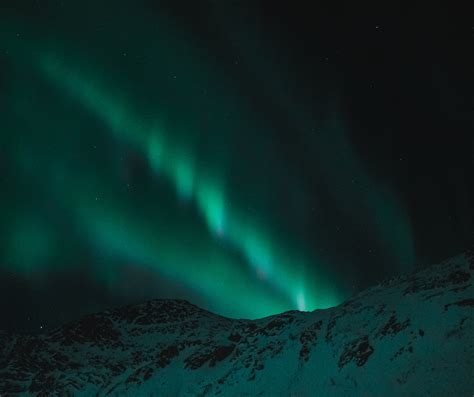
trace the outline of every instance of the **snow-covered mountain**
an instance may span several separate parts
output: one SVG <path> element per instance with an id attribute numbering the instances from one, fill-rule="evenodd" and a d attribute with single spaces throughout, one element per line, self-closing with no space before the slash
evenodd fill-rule
<path id="1" fill-rule="evenodd" d="M 473 286 L 474 254 L 469 252 L 411 275 L 390 280 L 364 291 L 338 307 L 310 312 L 293 311 L 253 321 L 227 319 L 201 309 L 185 301 L 175 300 L 156 300 L 90 315 L 77 322 L 39 336 L 23 336 L 0 333 L 0 395 L 75 396 L 375 396 L 472 396 L 474 392 L 474 290 Z"/>

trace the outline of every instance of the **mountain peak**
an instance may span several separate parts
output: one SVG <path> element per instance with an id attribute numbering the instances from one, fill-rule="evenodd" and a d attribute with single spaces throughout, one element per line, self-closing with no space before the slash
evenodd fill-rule
<path id="1" fill-rule="evenodd" d="M 1 333 L 0 390 L 4 393 L 28 395 L 248 395 L 371 395 L 375 396 L 424 395 L 470 395 L 474 389 L 472 370 L 474 358 L 472 309 L 474 305 L 473 292 L 474 255 L 470 252 L 406 276 L 391 279 L 360 293 L 338 307 L 310 312 L 291 311 L 257 320 L 237 320 L 224 318 L 204 310 L 184 300 L 159 299 L 89 315 L 76 322 L 38 336 L 23 336 Z"/>

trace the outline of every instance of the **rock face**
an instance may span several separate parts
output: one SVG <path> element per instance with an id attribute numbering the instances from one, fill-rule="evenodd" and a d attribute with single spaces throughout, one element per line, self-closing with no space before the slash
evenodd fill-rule
<path id="1" fill-rule="evenodd" d="M 59 396 L 352 396 L 471 396 L 474 392 L 474 290 L 473 285 L 474 255 L 470 252 L 411 275 L 390 280 L 365 291 L 338 307 L 310 312 L 288 312 L 254 321 L 227 319 L 203 310 L 185 301 L 173 300 L 157 300 L 86 316 L 80 321 L 40 336 L 23 336 L 0 333 L 0 393 L 2 397 L 13 395 Z"/>

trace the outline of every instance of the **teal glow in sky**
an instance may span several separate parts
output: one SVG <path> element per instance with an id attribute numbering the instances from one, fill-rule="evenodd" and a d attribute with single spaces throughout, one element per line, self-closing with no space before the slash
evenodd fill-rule
<path id="1" fill-rule="evenodd" d="M 4 124 L 0 138 L 4 150 L 5 176 L 2 231 L 1 266 L 33 284 L 43 275 L 80 268 L 112 298 L 125 287 L 130 301 L 140 296 L 140 284 L 126 283 L 138 274 L 154 275 L 158 281 L 151 287 L 147 285 L 146 297 L 183 297 L 225 316 L 255 318 L 293 309 L 310 310 L 334 306 L 353 293 L 352 280 L 364 278 L 346 250 L 352 243 L 378 251 L 379 258 L 390 257 L 393 269 L 404 270 L 415 260 L 410 225 L 394 193 L 368 173 L 347 136 L 350 128 L 339 105 L 337 86 L 331 87 L 330 75 L 321 69 L 321 107 L 312 115 L 304 101 L 284 83 L 285 64 L 272 62 L 273 49 L 265 47 L 251 27 L 243 33 L 236 22 L 222 39 L 234 43 L 230 62 L 213 55 L 218 42 L 203 46 L 201 39 L 178 25 L 166 12 L 150 17 L 137 6 L 138 20 L 129 9 L 117 9 L 112 20 L 102 20 L 100 10 L 88 15 L 86 7 L 68 6 L 51 27 L 25 23 L 12 17 L 1 37 L 8 51 L 9 79 L 6 97 L 2 97 Z"/>
<path id="2" fill-rule="evenodd" d="M 317 269 L 312 270 L 310 278 L 302 274 L 309 264 L 287 252 L 289 243 L 282 244 L 274 239 L 269 231 L 248 213 L 242 207 L 225 189 L 224 177 L 217 177 L 221 170 L 197 163 L 192 146 L 173 138 L 173 131 L 166 128 L 162 120 L 156 119 L 147 120 L 146 116 L 133 113 L 123 100 L 111 95 L 93 79 L 83 77 L 76 71 L 49 57 L 43 57 L 37 62 L 48 80 L 69 94 L 108 126 L 113 138 L 124 141 L 138 151 L 155 174 L 164 178 L 175 191 L 176 200 L 195 208 L 216 244 L 220 244 L 224 251 L 233 250 L 240 255 L 249 268 L 243 270 L 232 260 L 224 257 L 214 266 L 207 261 L 216 261 L 205 252 L 202 259 L 173 241 L 167 241 L 165 245 L 160 239 L 147 242 L 149 236 L 156 236 L 158 232 L 152 223 L 146 220 L 136 223 L 138 216 L 126 218 L 125 209 L 110 216 L 88 206 L 84 212 L 82 201 L 77 203 L 78 220 L 84 224 L 87 234 L 92 234 L 94 242 L 102 242 L 101 246 L 111 253 L 125 256 L 151 266 L 180 280 L 184 283 L 216 300 L 224 300 L 226 305 L 236 297 L 234 284 L 244 286 L 246 300 L 239 299 L 232 304 L 232 312 L 254 317 L 296 308 L 302 310 L 333 306 L 340 300 L 337 290 Z M 107 204 L 114 201 L 112 195 L 106 199 Z M 246 302 L 262 302 L 257 305 L 250 305 Z M 269 299 L 267 290 L 276 297 Z M 104 185 L 106 181 L 99 181 L 98 185 Z M 174 239 L 181 239 L 178 232 Z M 184 256 L 179 252 L 182 248 L 185 252 Z"/>

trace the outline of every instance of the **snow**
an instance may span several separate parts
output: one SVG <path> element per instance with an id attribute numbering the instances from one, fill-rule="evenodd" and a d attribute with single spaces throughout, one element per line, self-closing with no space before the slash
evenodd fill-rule
<path id="1" fill-rule="evenodd" d="M 227 319 L 201 309 L 183 300 L 156 300 L 90 315 L 77 322 L 38 336 L 11 335 L 0 332 L 0 393 L 2 397 L 11 395 L 112 396 L 416 396 L 471 396 L 474 390 L 473 286 L 474 258 L 470 252 L 410 275 L 393 279 L 362 292 L 338 307 L 310 312 L 293 311 L 253 321 Z"/>

